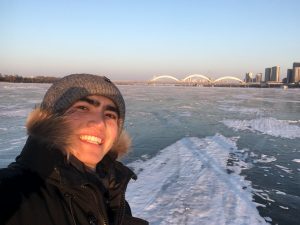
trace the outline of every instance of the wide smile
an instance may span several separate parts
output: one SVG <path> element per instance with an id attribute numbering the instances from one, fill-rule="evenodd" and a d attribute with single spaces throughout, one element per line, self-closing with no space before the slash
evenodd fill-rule
<path id="1" fill-rule="evenodd" d="M 89 135 L 80 135 L 80 140 L 93 144 L 100 145 L 104 142 L 103 141 L 101 138 L 95 136 Z"/>

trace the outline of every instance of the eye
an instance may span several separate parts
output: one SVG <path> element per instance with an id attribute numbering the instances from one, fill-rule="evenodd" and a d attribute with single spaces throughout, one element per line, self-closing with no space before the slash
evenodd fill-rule
<path id="1" fill-rule="evenodd" d="M 76 109 L 78 109 L 82 111 L 87 111 L 88 109 L 88 107 L 82 105 L 78 105 L 77 107 L 76 105 Z"/>
<path id="2" fill-rule="evenodd" d="M 110 119 L 117 120 L 118 117 L 116 113 L 110 112 L 109 112 L 105 114 L 106 117 Z"/>

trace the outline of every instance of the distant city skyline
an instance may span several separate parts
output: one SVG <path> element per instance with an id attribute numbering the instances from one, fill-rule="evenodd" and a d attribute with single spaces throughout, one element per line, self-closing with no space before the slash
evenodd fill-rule
<path id="1" fill-rule="evenodd" d="M 156 0 L 150 1 L 106 1 L 102 0 L 80 1 L 55 0 L 51 1 L 17 0 L 1 0 L 0 5 L 0 74 L 18 74 L 22 76 L 62 76 L 73 73 L 90 73 L 109 76 L 112 80 L 148 80 L 156 76 L 167 74 L 181 79 L 190 74 L 202 74 L 208 77 L 216 78 L 224 76 L 233 76 L 244 79 L 246 73 L 251 72 L 255 75 L 260 73 L 264 74 L 266 68 L 280 66 L 280 79 L 287 77 L 287 70 L 293 68 L 291 63 L 300 61 L 299 26 L 300 16 L 299 12 L 300 2 L 295 0 L 274 0 L 270 1 L 264 0 L 243 1 L 229 0 L 195 1 L 172 0 L 160 1 Z"/>

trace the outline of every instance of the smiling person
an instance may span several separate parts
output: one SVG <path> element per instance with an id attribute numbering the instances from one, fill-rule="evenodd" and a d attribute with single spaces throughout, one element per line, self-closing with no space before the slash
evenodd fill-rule
<path id="1" fill-rule="evenodd" d="M 15 225 L 57 225 L 116 225 L 120 224 L 141 225 L 148 224 L 148 222 L 132 216 L 130 208 L 125 198 L 126 187 L 130 179 L 136 179 L 136 175 L 132 171 L 116 159 L 126 152 L 130 143 L 130 139 L 123 129 L 125 116 L 125 102 L 119 90 L 108 78 L 89 74 L 72 74 L 57 81 L 47 91 L 41 104 L 28 117 L 27 126 L 28 139 L 22 151 L 15 161 L 6 168 L 0 170 L 0 224 Z"/>

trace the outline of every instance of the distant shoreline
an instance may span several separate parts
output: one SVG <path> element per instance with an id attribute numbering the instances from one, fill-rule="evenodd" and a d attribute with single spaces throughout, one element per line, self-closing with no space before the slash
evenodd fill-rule
<path id="1" fill-rule="evenodd" d="M 4 76 L 0 76 L 0 82 L 18 83 L 52 83 L 55 81 L 60 79 L 61 78 L 55 77 L 42 76 L 32 77 L 24 77 L 16 75 L 6 75 Z"/>
<path id="2" fill-rule="evenodd" d="M 117 85 L 140 85 L 163 86 L 174 86 L 197 87 L 227 87 L 258 88 L 300 88 L 300 83 L 288 83 L 290 84 L 279 82 L 272 82 L 250 83 L 223 83 L 215 84 L 195 82 L 162 82 L 140 81 L 122 81 L 112 81 Z M 30 77 L 24 77 L 16 75 L 6 75 L 4 76 L 0 75 L 0 82 L 17 83 L 52 83 L 62 78 L 59 77 L 50 77 L 46 76 Z"/>

